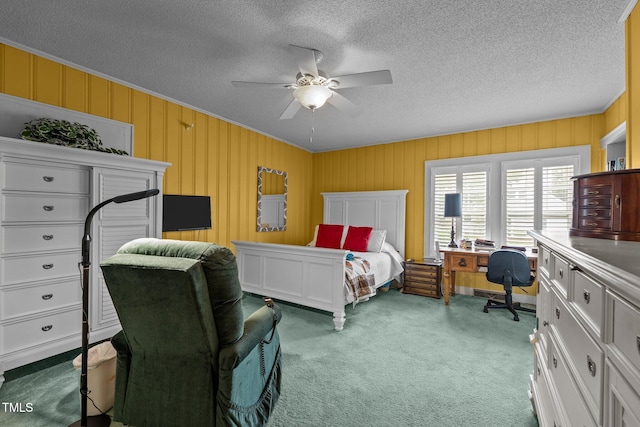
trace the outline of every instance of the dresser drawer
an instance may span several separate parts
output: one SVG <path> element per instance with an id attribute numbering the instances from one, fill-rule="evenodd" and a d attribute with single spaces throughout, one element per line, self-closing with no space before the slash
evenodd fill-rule
<path id="1" fill-rule="evenodd" d="M 83 227 L 82 223 L 64 225 L 56 224 L 40 225 L 18 226 L 9 226 L 3 227 L 3 241 L 2 243 L 3 253 L 19 253 L 39 251 L 48 251 L 68 249 L 76 249 L 80 250 L 82 242 L 83 231 Z"/>
<path id="2" fill-rule="evenodd" d="M 584 400 L 579 390 L 573 380 L 568 367 L 555 342 L 551 339 L 550 346 L 549 369 L 552 371 L 553 383 L 558 393 L 562 398 L 562 403 L 564 407 L 565 415 L 571 420 L 571 424 L 559 422 L 558 426 L 585 426 L 594 427 L 598 425 L 593 419 L 588 408 L 588 404 Z"/>
<path id="3" fill-rule="evenodd" d="M 591 404 L 587 405 L 593 410 L 594 419 L 599 420 L 601 412 L 604 363 L 604 352 L 581 325 L 562 299 L 556 296 L 554 300 L 554 313 L 553 324 L 557 332 L 558 344 L 562 344 L 571 362 L 573 370 L 580 378 L 586 388 L 585 398 Z"/>
<path id="4" fill-rule="evenodd" d="M 538 274 L 548 278 L 550 278 L 553 271 L 551 261 L 552 261 L 551 254 L 548 248 L 540 245 L 539 250 Z"/>
<path id="5" fill-rule="evenodd" d="M 31 347 L 77 334 L 80 339 L 81 320 L 81 309 L 75 309 L 69 311 L 32 319 L 20 322 L 8 323 L 0 326 L 0 336 L 2 339 L 1 353 L 5 354 L 25 348 Z"/>
<path id="6" fill-rule="evenodd" d="M 562 295 L 566 298 L 568 297 L 568 293 L 570 281 L 570 267 L 569 262 L 553 253 L 551 254 L 553 269 L 552 276 L 552 282 L 556 285 L 557 289 L 561 291 Z"/>
<path id="7" fill-rule="evenodd" d="M 5 194 L 3 197 L 3 221 L 12 222 L 24 222 L 35 221 L 39 222 L 56 221 L 84 221 L 88 211 L 88 198 L 81 196 L 42 196 L 19 194 Z"/>
<path id="8" fill-rule="evenodd" d="M 59 308 L 70 305 L 81 303 L 82 295 L 80 279 L 75 280 L 64 281 L 33 286 L 28 286 L 0 290 L 0 301 L 2 309 L 1 316 L 3 320 L 17 316 L 33 314 L 37 312 Z"/>
<path id="9" fill-rule="evenodd" d="M 5 171 L 4 190 L 11 190 L 61 193 L 84 194 L 88 194 L 90 181 L 89 171 L 85 169 L 75 168 L 48 166 L 40 164 L 21 163 L 9 161 L 5 163 Z"/>
<path id="10" fill-rule="evenodd" d="M 578 313 L 582 318 L 587 327 L 591 329 L 596 339 L 600 340 L 603 319 L 604 307 L 604 287 L 580 271 L 575 271 L 573 275 L 573 295 L 572 302 Z"/>
<path id="11" fill-rule="evenodd" d="M 2 283 L 6 285 L 73 276 L 79 276 L 78 264 L 81 259 L 81 254 L 78 250 L 77 252 L 55 253 L 45 254 L 33 256 L 11 257 L 3 258 L 1 262 L 3 279 Z"/>
<path id="12" fill-rule="evenodd" d="M 619 351 L 624 358 L 638 371 L 640 371 L 640 309 L 612 294 L 608 294 L 612 301 L 612 314 L 613 318 L 611 321 L 614 326 L 610 345 Z"/>

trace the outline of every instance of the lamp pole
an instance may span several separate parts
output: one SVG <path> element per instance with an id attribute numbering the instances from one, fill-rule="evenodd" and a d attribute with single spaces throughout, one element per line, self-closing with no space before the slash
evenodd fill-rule
<path id="1" fill-rule="evenodd" d="M 82 267 L 82 333 L 82 358 L 80 390 L 81 400 L 81 419 L 71 424 L 70 427 L 104 426 L 107 427 L 112 423 L 110 417 L 105 414 L 89 417 L 87 415 L 88 385 L 87 377 L 88 369 L 89 321 L 88 323 L 89 311 L 89 273 L 91 262 L 90 263 L 91 222 L 96 212 L 109 203 L 124 203 L 154 196 L 159 193 L 159 189 L 152 189 L 139 192 L 131 193 L 114 197 L 100 203 L 91 209 L 86 218 L 84 226 L 84 235 L 82 239 L 82 260 L 80 264 Z"/>

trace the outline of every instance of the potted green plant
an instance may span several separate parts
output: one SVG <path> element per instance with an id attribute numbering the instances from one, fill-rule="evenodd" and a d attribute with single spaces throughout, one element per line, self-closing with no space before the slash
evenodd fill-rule
<path id="1" fill-rule="evenodd" d="M 38 118 L 25 123 L 25 127 L 21 132 L 21 138 L 27 140 L 65 146 L 116 154 L 123 155 L 128 155 L 127 151 L 113 148 L 105 147 L 96 131 L 85 125 L 76 122 L 72 123 L 68 121 L 46 118 Z"/>

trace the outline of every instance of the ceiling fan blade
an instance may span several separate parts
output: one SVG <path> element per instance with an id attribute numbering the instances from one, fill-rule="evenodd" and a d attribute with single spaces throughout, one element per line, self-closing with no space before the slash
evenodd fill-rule
<path id="1" fill-rule="evenodd" d="M 235 81 L 230 82 L 234 87 L 243 88 L 265 88 L 286 89 L 290 89 L 292 85 L 283 83 L 265 83 L 255 82 Z"/>
<path id="2" fill-rule="evenodd" d="M 334 89 L 339 89 L 362 86 L 369 85 L 391 84 L 393 81 L 389 70 L 380 70 L 374 71 L 333 77 L 330 80 L 339 82 L 339 85 Z"/>
<path id="3" fill-rule="evenodd" d="M 332 96 L 326 101 L 342 111 L 346 112 L 349 115 L 354 118 L 358 116 L 362 113 L 362 109 L 358 106 L 349 100 L 345 97 L 334 91 L 333 92 Z"/>
<path id="4" fill-rule="evenodd" d="M 289 51 L 293 56 L 302 75 L 310 74 L 317 77 L 318 76 L 318 72 L 315 53 L 313 49 L 306 48 L 294 45 L 289 45 Z"/>
<path id="5" fill-rule="evenodd" d="M 293 100 L 284 111 L 280 117 L 279 119 L 289 119 L 293 118 L 298 111 L 302 106 L 298 100 L 297 99 L 293 99 Z"/>

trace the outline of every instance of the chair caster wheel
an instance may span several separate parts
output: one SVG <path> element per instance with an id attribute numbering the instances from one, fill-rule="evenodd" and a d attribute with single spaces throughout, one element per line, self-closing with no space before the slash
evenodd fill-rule
<path id="1" fill-rule="evenodd" d="M 488 313 L 488 308 L 485 306 L 483 309 L 484 314 L 485 313 Z"/>
<path id="2" fill-rule="evenodd" d="M 519 316 L 515 315 L 514 317 L 514 321 L 519 321 Z"/>

